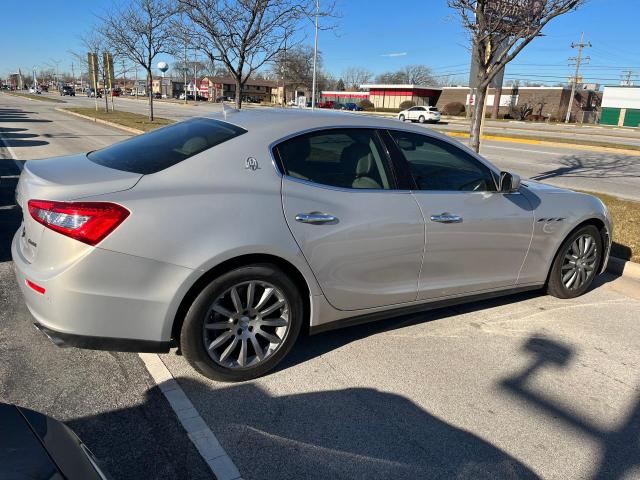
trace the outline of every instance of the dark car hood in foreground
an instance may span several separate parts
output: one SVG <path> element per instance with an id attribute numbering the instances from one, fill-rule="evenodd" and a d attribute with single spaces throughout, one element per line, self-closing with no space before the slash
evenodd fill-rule
<path id="1" fill-rule="evenodd" d="M 0 480 L 62 480 L 66 479 L 101 480 L 105 478 L 98 473 L 89 457 L 90 453 L 73 432 L 61 422 L 31 410 L 6 404 L 0 404 Z"/>

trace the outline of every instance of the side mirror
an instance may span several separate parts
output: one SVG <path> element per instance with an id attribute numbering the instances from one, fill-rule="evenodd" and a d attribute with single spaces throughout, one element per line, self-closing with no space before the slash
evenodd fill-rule
<path id="1" fill-rule="evenodd" d="M 503 193 L 513 193 L 518 191 L 520 186 L 521 180 L 520 176 L 509 172 L 504 171 L 500 173 L 499 182 L 499 191 Z"/>

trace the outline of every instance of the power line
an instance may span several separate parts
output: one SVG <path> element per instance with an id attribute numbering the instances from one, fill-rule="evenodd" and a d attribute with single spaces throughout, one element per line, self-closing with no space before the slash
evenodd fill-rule
<path id="1" fill-rule="evenodd" d="M 575 61 L 576 70 L 575 68 L 575 74 L 572 80 L 572 86 L 571 93 L 568 104 L 567 113 L 565 119 L 565 123 L 569 123 L 570 119 L 577 82 L 578 82 L 580 66 L 583 61 L 588 62 L 591 58 L 586 56 L 583 60 L 583 49 L 586 47 L 590 47 L 592 46 L 590 42 L 586 43 L 584 41 L 584 32 L 581 33 L 581 38 L 579 43 L 572 42 L 571 47 L 578 49 L 578 53 L 577 57 L 572 57 L 568 60 Z"/>

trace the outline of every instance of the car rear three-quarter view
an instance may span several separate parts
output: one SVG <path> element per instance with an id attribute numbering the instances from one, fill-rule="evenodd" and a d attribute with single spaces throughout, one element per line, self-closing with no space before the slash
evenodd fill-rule
<path id="1" fill-rule="evenodd" d="M 231 112 L 209 118 L 193 118 L 89 153 L 27 162 L 15 192 L 24 220 L 11 245 L 17 278 L 36 325 L 58 345 L 98 349 L 165 352 L 177 345 L 194 368 L 211 379 L 243 380 L 266 374 L 287 354 L 302 331 L 315 332 L 392 315 L 544 286 L 555 296 L 567 298 L 583 294 L 606 262 L 610 245 L 611 221 L 604 205 L 594 197 L 529 181 L 500 170 L 462 145 L 418 125 L 345 113 L 267 111 Z"/>

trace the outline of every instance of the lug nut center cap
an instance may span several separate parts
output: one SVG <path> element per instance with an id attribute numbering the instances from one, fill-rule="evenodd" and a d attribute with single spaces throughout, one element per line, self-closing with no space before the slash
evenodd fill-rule
<path id="1" fill-rule="evenodd" d="M 250 320 L 250 318 L 246 316 L 242 316 L 239 320 L 239 326 L 244 329 L 245 329 L 248 327 Z"/>

